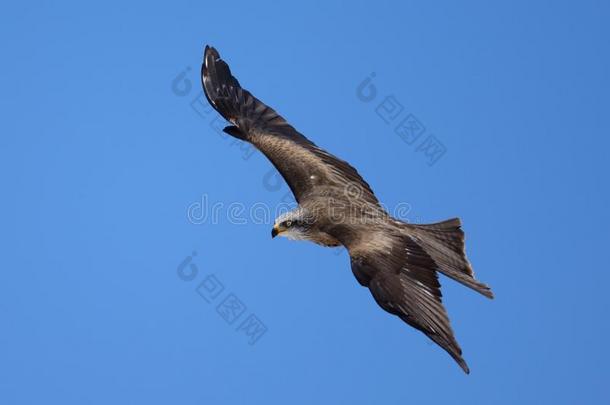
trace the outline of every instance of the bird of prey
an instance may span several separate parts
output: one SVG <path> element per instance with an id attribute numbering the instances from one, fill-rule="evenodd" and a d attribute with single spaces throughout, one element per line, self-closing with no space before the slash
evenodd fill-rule
<path id="1" fill-rule="evenodd" d="M 242 87 L 216 49 L 206 45 L 201 73 L 204 92 L 211 106 L 233 125 L 224 128 L 224 132 L 238 139 L 252 144 L 268 158 L 287 182 L 298 204 L 297 208 L 276 218 L 271 235 L 311 241 L 324 246 L 344 246 L 349 253 L 352 271 L 358 282 L 369 289 L 379 306 L 425 334 L 443 349 L 469 374 L 468 368 L 450 325 L 447 313 L 442 303 L 438 271 L 489 298 L 494 298 L 488 286 L 476 280 L 464 250 L 464 235 L 458 218 L 431 224 L 410 224 L 391 217 L 382 207 L 371 188 L 351 165 L 320 148 L 299 132 L 273 109 L 263 103 Z"/>

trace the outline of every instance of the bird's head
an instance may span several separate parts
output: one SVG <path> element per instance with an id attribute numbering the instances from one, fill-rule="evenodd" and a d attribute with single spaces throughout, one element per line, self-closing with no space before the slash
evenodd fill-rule
<path id="1" fill-rule="evenodd" d="M 290 239 L 299 240 L 308 239 L 309 231 L 311 228 L 311 222 L 303 210 L 297 208 L 297 209 L 286 213 L 278 217 L 275 221 L 271 234 L 272 238 L 276 236 L 283 236 Z"/>

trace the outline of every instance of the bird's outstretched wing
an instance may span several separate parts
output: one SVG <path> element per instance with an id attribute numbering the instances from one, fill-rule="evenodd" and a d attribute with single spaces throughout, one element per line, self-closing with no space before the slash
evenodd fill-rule
<path id="1" fill-rule="evenodd" d="M 221 59 L 219 54 L 214 48 L 206 46 L 201 73 L 203 88 L 208 101 L 223 117 L 233 124 L 223 130 L 230 135 L 251 143 L 267 157 L 281 174 L 289 186 L 298 203 L 315 189 L 319 192 L 323 186 L 345 190 L 348 187 L 357 187 L 350 195 L 370 204 L 379 205 L 378 201 L 370 187 L 352 166 L 318 147 L 301 134 L 274 110 L 263 103 L 242 87 L 232 74 L 226 62 Z"/>
<path id="2" fill-rule="evenodd" d="M 417 240 L 405 234 L 398 233 L 393 235 L 369 235 L 373 239 L 384 242 L 373 246 L 365 242 L 350 248 L 350 254 L 352 270 L 359 283 L 369 288 L 376 302 L 385 310 L 422 332 L 449 353 L 465 372 L 469 374 L 469 369 L 462 355 L 462 351 L 453 334 L 447 313 L 442 304 L 440 286 L 437 275 L 438 265 L 435 261 L 420 245 Z"/>

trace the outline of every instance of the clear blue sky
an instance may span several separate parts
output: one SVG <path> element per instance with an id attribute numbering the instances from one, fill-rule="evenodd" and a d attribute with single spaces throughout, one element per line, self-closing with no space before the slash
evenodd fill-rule
<path id="1" fill-rule="evenodd" d="M 609 174 L 610 10 L 607 2 L 418 2 L 314 2 L 305 7 L 268 2 L 175 2 L 171 4 L 106 2 L 94 5 L 15 2 L 1 5 L 0 130 L 0 402 L 4 404 L 244 404 L 422 404 L 609 403 L 609 299 Z M 278 205 L 289 189 L 275 182 L 269 161 L 216 134 L 214 116 L 199 108 L 199 67 L 204 44 L 216 45 L 244 86 L 280 112 L 313 141 L 355 165 L 388 207 L 408 206 L 407 219 L 424 223 L 461 216 L 467 236 L 467 250 L 478 277 L 492 286 L 497 298 L 491 301 L 443 277 L 446 306 L 472 372 L 466 377 L 449 356 L 419 333 L 382 311 L 353 277 L 346 253 L 270 237 L 271 220 L 240 224 L 225 217 L 231 203 Z M 224 207 L 217 221 L 202 218 L 200 201 Z M 357 87 L 373 72 L 374 99 L 368 102 Z M 422 128 L 401 138 L 394 130 L 406 118 Z M 434 139 L 445 153 L 428 155 L 424 145 Z"/>

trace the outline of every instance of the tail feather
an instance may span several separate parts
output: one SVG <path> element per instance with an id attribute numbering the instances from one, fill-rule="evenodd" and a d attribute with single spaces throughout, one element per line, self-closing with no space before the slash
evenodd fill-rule
<path id="1" fill-rule="evenodd" d="M 473 270 L 465 254 L 464 233 L 461 228 L 461 223 L 458 217 L 441 222 L 430 224 L 409 224 L 410 231 L 413 233 L 421 247 L 427 252 L 437 265 L 440 272 L 489 298 L 494 298 L 493 294 L 489 286 L 475 279 Z"/>

